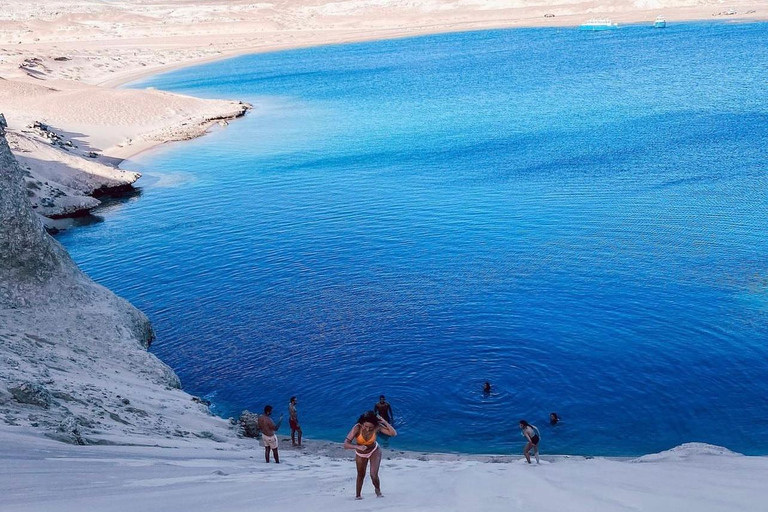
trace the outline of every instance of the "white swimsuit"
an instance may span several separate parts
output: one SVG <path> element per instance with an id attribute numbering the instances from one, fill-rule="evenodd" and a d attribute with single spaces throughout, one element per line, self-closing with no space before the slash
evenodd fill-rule
<path id="1" fill-rule="evenodd" d="M 357 450 L 354 451 L 356 451 L 356 455 L 360 457 L 365 459 L 369 459 L 375 452 L 379 447 L 379 446 L 378 442 L 376 442 L 372 450 L 369 451 L 365 453 L 362 453 Z"/>

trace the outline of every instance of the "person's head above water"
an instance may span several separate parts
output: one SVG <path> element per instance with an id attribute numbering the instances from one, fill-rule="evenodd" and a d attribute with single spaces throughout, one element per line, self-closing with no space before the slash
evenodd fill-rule
<path id="1" fill-rule="evenodd" d="M 379 399 L 380 403 L 385 403 L 386 399 L 385 395 L 380 395 Z"/>
<path id="2" fill-rule="evenodd" d="M 485 392 L 490 392 L 491 390 L 491 386 L 490 382 L 486 381 L 484 384 L 483 388 Z"/>
<path id="3" fill-rule="evenodd" d="M 266 405 L 264 408 L 264 412 L 266 415 L 270 415 L 273 409 L 274 408 L 270 405 Z"/>
<path id="4" fill-rule="evenodd" d="M 556 412 L 551 412 L 549 416 L 551 425 L 554 425 L 560 421 L 560 419 Z"/>

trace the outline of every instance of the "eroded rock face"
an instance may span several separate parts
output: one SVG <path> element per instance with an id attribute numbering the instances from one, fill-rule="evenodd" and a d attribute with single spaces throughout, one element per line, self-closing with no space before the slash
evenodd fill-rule
<path id="1" fill-rule="evenodd" d="M 51 406 L 53 399 L 52 395 L 39 383 L 25 382 L 19 385 L 9 388 L 9 391 L 15 400 L 22 404 L 27 404 L 47 409 Z"/>
<path id="2" fill-rule="evenodd" d="M 223 420 L 203 414 L 188 394 L 179 391 L 180 381 L 169 367 L 146 350 L 155 335 L 146 316 L 126 301 L 93 281 L 80 271 L 60 244 L 46 233 L 38 217 L 30 208 L 22 172 L 14 158 L 4 136 L 0 135 L 0 423 L 43 429 L 48 436 L 70 443 L 121 442 L 129 436 L 172 436 L 174 432 L 212 432 L 213 437 L 232 435 Z"/>
<path id="3" fill-rule="evenodd" d="M 23 174 L 12 154 L 5 138 L 0 135 L 0 309 L 26 308 L 51 304 L 84 306 L 89 304 L 108 305 L 118 310 L 119 316 L 124 317 L 122 323 L 146 349 L 154 337 L 148 318 L 127 302 L 92 281 L 80 271 L 60 244 L 47 234 L 37 215 L 32 211 L 25 192 Z"/>
<path id="4" fill-rule="evenodd" d="M 79 272 L 64 249 L 50 237 L 45 235 L 43 226 L 31 210 L 22 184 L 23 180 L 22 173 L 10 150 L 4 136 L 0 136 L 0 307 L 21 307 L 40 294 L 32 293 L 46 284 L 55 276 L 73 283 Z"/>

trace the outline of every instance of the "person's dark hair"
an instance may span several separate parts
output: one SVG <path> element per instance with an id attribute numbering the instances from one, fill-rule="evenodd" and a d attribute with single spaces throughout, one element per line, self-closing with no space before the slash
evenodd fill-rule
<path id="1" fill-rule="evenodd" d="M 380 395 L 379 399 L 385 399 L 385 395 Z"/>
<path id="2" fill-rule="evenodd" d="M 292 396 L 290 399 L 290 403 L 291 402 L 295 401 L 297 397 L 296 396 Z"/>
<path id="3" fill-rule="evenodd" d="M 270 405 L 266 405 L 264 408 L 264 412 L 265 414 L 269 414 L 273 409 L 274 408 Z"/>
<path id="4" fill-rule="evenodd" d="M 520 420 L 519 423 L 521 425 L 524 427 L 529 427 L 530 425 L 527 421 L 523 419 L 524 420 Z"/>
<path id="5" fill-rule="evenodd" d="M 367 422 L 371 423 L 375 426 L 379 426 L 379 419 L 374 411 L 367 411 L 359 417 L 357 423 L 361 425 Z"/>

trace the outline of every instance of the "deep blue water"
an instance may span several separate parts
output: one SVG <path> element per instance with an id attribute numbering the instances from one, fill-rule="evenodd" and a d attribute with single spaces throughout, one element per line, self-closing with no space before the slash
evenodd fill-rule
<path id="1" fill-rule="evenodd" d="M 250 115 L 206 137 L 143 154 L 125 166 L 143 172 L 140 195 L 103 209 L 103 221 L 58 236 L 85 271 L 147 312 L 159 333 L 153 351 L 176 370 L 188 391 L 211 398 L 224 417 L 271 403 L 285 413 L 289 396 L 297 395 L 306 436 L 341 440 L 358 416 L 384 392 L 393 405 L 400 434 L 391 444 L 400 448 L 476 452 L 517 452 L 523 444 L 516 423 L 522 417 L 541 427 L 543 452 L 616 455 L 646 454 L 690 441 L 711 442 L 745 453 L 768 454 L 768 24 L 672 24 L 664 31 L 636 25 L 598 34 L 565 29 L 485 31 L 254 55 L 173 72 L 138 84 L 200 96 L 242 99 L 257 106 Z M 550 410 L 565 418 L 556 429 L 545 424 Z M 489 398 L 480 391 L 485 379 L 495 387 Z"/>

